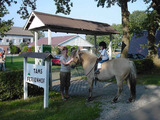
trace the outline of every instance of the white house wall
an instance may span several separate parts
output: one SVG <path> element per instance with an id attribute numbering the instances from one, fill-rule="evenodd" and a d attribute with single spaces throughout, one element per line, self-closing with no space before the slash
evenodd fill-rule
<path id="1" fill-rule="evenodd" d="M 78 36 L 76 37 L 75 37 L 67 41 L 60 44 L 58 45 L 63 46 L 69 45 L 72 46 L 77 45 L 75 46 L 89 47 L 93 47 L 93 45 L 89 43 L 89 42 Z"/>
<path id="2" fill-rule="evenodd" d="M 14 41 L 13 45 L 18 45 L 22 43 L 23 41 L 23 39 L 30 39 L 31 44 L 33 41 L 33 37 L 29 36 L 22 36 L 10 35 L 6 35 L 8 36 L 3 37 L 1 41 L 0 40 L 0 45 L 9 45 L 9 41 L 11 40 Z M 8 42 L 7 43 L 7 41 L 8 41 Z"/>

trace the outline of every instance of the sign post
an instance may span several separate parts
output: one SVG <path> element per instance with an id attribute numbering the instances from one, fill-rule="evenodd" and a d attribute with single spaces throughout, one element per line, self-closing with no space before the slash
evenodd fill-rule
<path id="1" fill-rule="evenodd" d="M 24 58 L 23 66 L 24 68 L 23 74 L 24 76 L 24 100 L 27 99 L 28 95 L 28 84 L 32 84 L 43 88 L 44 90 L 44 108 L 47 108 L 48 107 L 49 97 L 49 76 L 50 78 L 49 71 L 49 65 L 51 61 L 51 58 L 53 58 L 51 54 L 49 53 L 23 53 L 18 56 L 23 56 Z M 27 57 L 41 58 L 42 59 L 45 61 L 45 66 L 41 65 L 31 64 L 32 63 L 27 63 Z"/>

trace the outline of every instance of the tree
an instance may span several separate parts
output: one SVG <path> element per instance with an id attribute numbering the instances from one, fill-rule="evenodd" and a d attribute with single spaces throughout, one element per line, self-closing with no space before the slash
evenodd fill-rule
<path id="1" fill-rule="evenodd" d="M 129 17 L 130 23 L 129 25 L 130 33 L 131 34 L 141 35 L 142 31 L 145 30 L 146 30 L 144 23 L 147 18 L 147 13 L 144 11 L 137 11 L 139 10 L 135 11 L 131 14 L 130 15 Z"/>
<path id="2" fill-rule="evenodd" d="M 147 30 L 148 34 L 148 44 L 146 45 L 143 46 L 148 48 L 148 53 L 147 58 L 149 58 L 153 60 L 154 64 L 158 67 L 159 66 L 160 68 L 160 61 L 158 59 L 158 53 L 157 48 L 155 35 L 157 30 L 159 26 L 159 18 L 157 13 L 154 9 L 153 11 L 146 11 L 148 12 L 141 11 L 137 11 L 133 12 L 130 16 L 130 32 L 133 33 L 137 34 L 137 35 L 141 36 L 143 34 L 141 34 L 143 30 Z"/>
<path id="3" fill-rule="evenodd" d="M 21 3 L 22 2 L 21 6 L 17 12 L 17 13 L 21 15 L 21 18 L 25 19 L 29 17 L 29 15 L 28 8 L 32 8 L 30 9 L 35 10 L 36 8 L 36 1 L 38 0 L 22 0 L 24 1 L 16 0 L 1 0 L 0 3 L 0 35 L 3 37 L 5 33 L 5 32 L 9 31 L 11 27 L 13 24 L 13 18 L 9 20 L 3 20 L 3 17 L 8 14 L 9 14 L 8 7 L 9 7 L 13 4 Z"/>
<path id="4" fill-rule="evenodd" d="M 160 20 L 158 15 L 156 11 L 155 10 L 153 11 L 149 13 L 148 12 L 148 16 L 146 20 L 146 23 L 150 23 L 146 25 L 148 33 L 148 55 L 147 57 L 153 60 L 154 64 L 158 67 L 160 67 L 160 61 L 158 57 L 158 53 L 157 48 L 155 35 L 157 30 L 159 26 L 159 20 Z"/>
<path id="5" fill-rule="evenodd" d="M 129 14 L 130 14 L 128 10 L 128 2 L 134 2 L 137 0 L 95 0 L 98 1 L 97 7 L 98 5 L 98 7 L 100 6 L 104 7 L 106 3 L 106 7 L 111 7 L 111 6 L 116 4 L 116 3 L 121 7 L 122 23 L 123 34 L 122 41 L 122 46 L 121 57 L 127 57 L 129 46 L 130 35 L 129 30 Z"/>
<path id="6" fill-rule="evenodd" d="M 156 39 L 155 37 L 156 31 L 159 27 L 160 19 L 160 0 L 144 0 L 146 4 L 147 3 L 148 3 L 152 2 L 151 3 L 148 9 L 148 19 L 146 19 L 146 22 L 150 21 L 150 24 L 147 25 L 148 37 L 148 46 L 149 44 L 148 53 L 148 57 L 152 59 L 155 65 L 155 66 L 160 68 L 160 60 L 158 56 L 157 47 L 157 45 L 155 43 Z"/>
<path id="7" fill-rule="evenodd" d="M 122 32 L 123 34 L 122 29 L 122 25 L 120 24 L 115 25 L 117 24 L 113 24 L 112 27 L 117 30 L 120 34 L 113 35 L 112 38 L 112 46 L 113 50 L 117 49 L 117 48 L 121 47 L 122 37 Z M 104 35 L 102 36 L 97 36 L 97 44 L 98 44 L 102 41 L 106 42 L 107 45 L 109 45 L 110 41 L 110 37 L 108 35 Z M 87 41 L 93 44 L 94 44 L 94 36 L 88 35 L 87 34 L 86 39 Z"/>
<path id="8" fill-rule="evenodd" d="M 19 46 L 21 50 L 22 50 L 24 46 L 28 46 L 28 43 L 26 42 L 22 42 Z"/>
<path id="9" fill-rule="evenodd" d="M 38 34 L 38 39 L 46 37 L 45 36 L 45 34 L 43 32 L 39 31 L 37 32 Z M 30 31 L 32 32 L 33 35 L 34 33 L 34 31 Z"/>

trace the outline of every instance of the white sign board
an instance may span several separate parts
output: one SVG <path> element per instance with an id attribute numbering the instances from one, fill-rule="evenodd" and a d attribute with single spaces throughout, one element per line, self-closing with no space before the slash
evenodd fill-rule
<path id="1" fill-rule="evenodd" d="M 28 83 L 44 88 L 44 108 L 47 108 L 48 107 L 49 93 L 49 63 L 46 59 L 45 64 L 45 66 L 33 64 L 27 63 L 27 58 L 24 58 L 24 64 L 23 62 L 24 66 L 23 64 L 24 68 L 24 74 L 23 72 L 24 78 L 24 99 L 27 99 L 28 95 Z"/>
<path id="2" fill-rule="evenodd" d="M 46 75 L 45 66 L 37 65 L 33 64 L 29 64 L 28 62 L 27 67 L 26 82 L 32 84 L 37 85 L 37 86 L 45 88 L 46 84 Z"/>

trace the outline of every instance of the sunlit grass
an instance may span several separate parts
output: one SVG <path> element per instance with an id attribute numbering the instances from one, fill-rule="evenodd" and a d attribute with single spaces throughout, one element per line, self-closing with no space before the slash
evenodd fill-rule
<path id="1" fill-rule="evenodd" d="M 92 105 L 88 105 L 88 104 L 85 99 L 85 97 L 82 97 L 72 96 L 72 98 L 66 101 L 65 102 L 61 100 L 60 94 L 56 92 L 50 92 L 49 103 L 49 108 L 45 109 L 43 107 L 43 96 L 33 97 L 26 100 L 18 100 L 12 101 L 0 102 L 0 119 L 3 120 L 43 120 L 41 119 L 46 120 L 92 120 L 98 117 L 100 112 L 100 106 L 99 108 L 100 103 L 94 101 Z"/>

